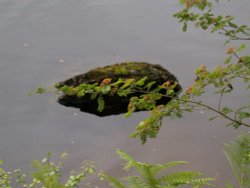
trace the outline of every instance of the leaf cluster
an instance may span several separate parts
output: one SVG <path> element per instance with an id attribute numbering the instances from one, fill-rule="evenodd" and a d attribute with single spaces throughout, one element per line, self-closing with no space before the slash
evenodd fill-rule
<path id="1" fill-rule="evenodd" d="M 204 30 L 209 30 L 213 33 L 218 31 L 221 35 L 222 34 L 228 38 L 227 43 L 231 40 L 250 40 L 250 28 L 245 25 L 239 25 L 234 21 L 234 17 L 227 15 L 226 16 L 220 15 L 216 15 L 212 12 L 213 8 L 213 4 L 211 1 L 205 0 L 180 0 L 180 3 L 184 6 L 183 10 L 179 11 L 173 15 L 178 19 L 180 23 L 183 23 L 183 31 L 187 31 L 188 24 L 189 22 L 194 23 L 195 27 L 200 28 Z"/>
<path id="2" fill-rule="evenodd" d="M 211 178 L 203 178 L 201 173 L 197 172 L 190 171 L 174 172 L 163 172 L 170 169 L 169 168 L 188 163 L 184 161 L 175 161 L 162 164 L 156 164 L 144 163 L 137 161 L 130 156 L 122 150 L 117 150 L 117 154 L 121 157 L 120 158 L 126 161 L 126 163 L 124 166 L 124 170 L 128 171 L 132 168 L 138 172 L 138 175 L 125 177 L 121 179 L 119 179 L 105 173 L 100 173 L 101 180 L 105 180 L 110 185 L 115 188 L 139 188 L 143 187 L 148 188 L 170 188 L 181 187 L 187 185 L 197 188 L 206 185 L 210 185 L 210 181 L 215 180 Z"/>
<path id="3" fill-rule="evenodd" d="M 0 168 L 0 188 L 12 188 L 12 184 L 11 180 L 15 178 L 17 185 L 18 185 L 24 188 L 78 188 L 81 182 L 86 179 L 87 175 L 93 175 L 95 170 L 93 162 L 89 161 L 84 161 L 81 166 L 81 171 L 77 172 L 71 171 L 70 175 L 64 184 L 62 181 L 62 176 L 63 162 L 61 161 L 57 164 L 50 161 L 50 156 L 51 158 L 50 152 L 42 161 L 34 160 L 32 164 L 33 171 L 31 173 L 28 179 L 26 174 L 22 173 L 20 169 L 17 169 L 12 172 L 7 172 Z M 63 159 L 66 158 L 67 154 L 63 152 L 62 157 Z M 30 181 L 26 180 L 29 179 Z"/>

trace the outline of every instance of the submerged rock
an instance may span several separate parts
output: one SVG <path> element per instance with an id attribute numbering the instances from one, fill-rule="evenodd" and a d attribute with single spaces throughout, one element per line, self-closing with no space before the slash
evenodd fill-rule
<path id="1" fill-rule="evenodd" d="M 75 87 L 81 84 L 86 83 L 91 84 L 98 83 L 100 84 L 104 79 L 108 78 L 112 78 L 112 83 L 116 82 L 119 78 L 126 79 L 132 78 L 138 80 L 147 76 L 146 83 L 154 81 L 156 85 L 160 85 L 168 81 L 173 84 L 177 81 L 176 77 L 170 73 L 170 72 L 159 65 L 151 64 L 144 62 L 126 62 L 98 68 L 91 70 L 84 74 L 78 75 L 72 78 L 66 80 L 57 84 L 57 87 L 61 87 L 65 85 Z M 142 94 L 141 92 L 130 94 L 125 97 L 121 97 L 117 95 L 112 94 L 107 94 L 103 95 L 103 97 L 105 104 L 103 111 L 99 112 L 97 109 L 98 105 L 97 99 L 91 99 L 90 95 L 86 95 L 79 97 L 76 95 L 69 95 L 63 94 L 58 100 L 59 103 L 65 106 L 79 108 L 81 111 L 86 112 L 100 116 L 116 115 L 117 114 L 126 113 L 129 101 L 132 96 L 138 96 Z M 171 100 L 165 97 L 156 102 L 159 104 L 165 104 Z M 181 90 L 181 86 L 177 85 L 174 90 L 177 94 Z"/>

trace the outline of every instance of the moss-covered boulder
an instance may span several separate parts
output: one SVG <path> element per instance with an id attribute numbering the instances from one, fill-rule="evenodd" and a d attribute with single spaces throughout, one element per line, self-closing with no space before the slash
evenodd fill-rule
<path id="1" fill-rule="evenodd" d="M 58 89 L 63 86 L 71 86 L 76 87 L 83 83 L 92 84 L 96 83 L 101 84 L 104 79 L 110 78 L 112 79 L 112 83 L 116 82 L 119 78 L 126 79 L 132 79 L 139 80 L 142 78 L 147 77 L 145 82 L 148 83 L 154 81 L 156 85 L 160 85 L 168 81 L 173 84 L 178 82 L 175 76 L 161 66 L 144 62 L 126 62 L 98 68 L 91 70 L 88 72 L 74 77 L 66 80 L 57 84 Z M 76 95 L 69 95 L 63 94 L 58 100 L 59 103 L 65 106 L 79 108 L 81 111 L 86 112 L 100 116 L 105 116 L 126 113 L 130 98 L 133 96 L 138 96 L 142 94 L 141 92 L 135 93 L 123 97 L 119 96 L 113 93 L 102 95 L 105 102 L 104 108 L 101 112 L 97 110 L 98 108 L 98 104 L 97 99 L 91 99 L 90 95 L 85 95 L 80 97 Z M 156 102 L 159 104 L 166 104 L 170 99 L 165 97 Z M 181 86 L 177 85 L 174 90 L 177 94 L 181 90 Z"/>

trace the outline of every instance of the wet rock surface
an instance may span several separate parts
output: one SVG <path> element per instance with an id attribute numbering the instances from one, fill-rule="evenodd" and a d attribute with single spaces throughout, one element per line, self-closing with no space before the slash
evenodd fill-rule
<path id="1" fill-rule="evenodd" d="M 172 83 L 178 81 L 176 77 L 163 67 L 159 65 L 151 64 L 144 62 L 123 62 L 125 63 L 120 63 L 103 67 L 101 67 L 91 70 L 86 73 L 78 75 L 57 84 L 57 87 L 61 87 L 65 85 L 75 87 L 83 83 L 93 84 L 96 83 L 101 83 L 104 79 L 108 78 L 112 78 L 112 83 L 116 82 L 119 78 L 126 79 L 132 79 L 138 80 L 147 76 L 145 83 L 153 82 L 154 80 L 156 85 L 160 85 L 168 81 Z M 127 112 L 127 108 L 129 101 L 132 96 L 139 96 L 143 93 L 139 92 L 130 94 L 125 97 L 123 97 L 116 95 L 107 94 L 103 95 L 104 102 L 106 103 L 102 112 L 97 111 L 98 105 L 97 99 L 92 100 L 89 94 L 79 97 L 76 95 L 67 95 L 65 94 L 58 98 L 58 102 L 63 105 L 68 107 L 72 107 L 79 108 L 81 111 L 97 115 L 98 116 L 105 116 L 121 114 Z M 165 104 L 171 100 L 165 97 L 157 101 L 157 104 Z M 181 85 L 177 85 L 174 92 L 178 93 L 181 89 Z"/>

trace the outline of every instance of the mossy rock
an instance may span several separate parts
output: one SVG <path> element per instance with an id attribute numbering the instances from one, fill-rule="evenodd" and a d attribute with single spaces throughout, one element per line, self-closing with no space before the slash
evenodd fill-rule
<path id="1" fill-rule="evenodd" d="M 57 87 L 61 87 L 65 85 L 75 87 L 83 83 L 93 84 L 96 83 L 101 83 L 104 79 L 108 78 L 112 78 L 112 83 L 117 81 L 119 78 L 126 79 L 132 79 L 138 80 L 147 76 L 146 84 L 153 81 L 157 82 L 154 84 L 160 85 L 167 81 L 173 83 L 178 82 L 175 76 L 161 66 L 144 62 L 125 62 L 94 69 L 84 74 L 78 75 L 72 78 L 66 80 L 57 84 Z M 105 106 L 102 112 L 97 111 L 98 104 L 97 100 L 91 100 L 90 95 L 86 95 L 82 97 L 78 97 L 77 95 L 62 95 L 58 100 L 59 103 L 65 106 L 79 108 L 81 111 L 86 112 L 100 116 L 104 116 L 120 114 L 127 112 L 127 108 L 129 101 L 132 96 L 138 96 L 142 94 L 141 92 L 131 94 L 125 97 L 121 97 L 117 95 L 108 95 L 110 94 L 103 95 L 105 102 Z M 157 104 L 165 104 L 171 100 L 165 97 L 158 101 L 157 100 Z M 181 90 L 181 86 L 178 84 L 175 88 L 175 92 L 177 93 Z"/>

